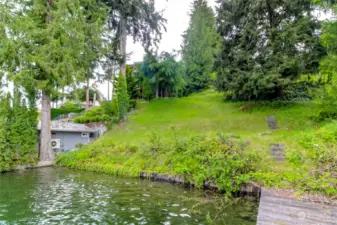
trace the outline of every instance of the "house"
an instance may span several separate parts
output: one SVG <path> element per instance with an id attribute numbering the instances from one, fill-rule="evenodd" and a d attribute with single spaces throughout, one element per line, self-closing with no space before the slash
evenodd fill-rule
<path id="1" fill-rule="evenodd" d="M 57 120 L 55 121 L 51 121 L 51 132 L 52 140 L 51 145 L 55 152 L 59 152 L 68 151 L 78 148 L 79 145 L 86 145 L 90 143 L 97 138 L 98 134 L 95 130 L 86 126 L 87 125 L 73 123 L 62 120 Z M 40 132 L 41 128 L 41 124 L 39 121 L 38 129 Z"/>

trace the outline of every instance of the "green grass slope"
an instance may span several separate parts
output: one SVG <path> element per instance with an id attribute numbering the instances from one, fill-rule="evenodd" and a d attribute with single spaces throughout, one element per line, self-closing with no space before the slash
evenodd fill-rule
<path id="1" fill-rule="evenodd" d="M 146 141 L 152 133 L 160 134 L 164 138 L 172 138 L 173 135 L 183 138 L 200 134 L 223 132 L 221 133 L 229 133 L 249 138 L 260 138 L 260 133 L 269 132 L 266 120 L 267 116 L 274 115 L 279 123 L 280 130 L 272 134 L 270 138 L 275 140 L 293 135 L 301 131 L 313 128 L 313 123 L 307 118 L 313 111 L 313 105 L 305 104 L 294 105 L 290 107 L 272 106 L 260 106 L 256 109 L 245 111 L 240 110 L 240 106 L 247 105 L 244 103 L 237 103 L 225 102 L 222 94 L 210 90 L 208 91 L 183 98 L 171 99 L 163 99 L 155 100 L 149 103 L 140 103 L 139 109 L 129 116 L 129 121 L 123 125 L 114 127 L 111 131 L 102 138 L 100 142 L 113 140 L 115 142 L 124 142 L 136 144 Z"/>
<path id="2" fill-rule="evenodd" d="M 142 171 L 181 175 L 187 180 L 201 187 L 206 180 L 215 182 L 223 189 L 229 191 L 235 191 L 242 182 L 255 181 L 267 186 L 273 186 L 283 188 L 296 188 L 296 191 L 322 193 L 329 195 L 337 194 L 337 149 L 337 123 L 333 121 L 326 124 L 320 124 L 313 122 L 310 118 L 315 115 L 317 107 L 314 103 L 292 104 L 279 102 L 254 104 L 249 110 L 243 111 L 239 107 L 250 104 L 242 103 L 225 102 L 222 94 L 209 90 L 183 98 L 155 100 L 149 103 L 143 102 L 138 103 L 138 109 L 129 115 L 129 120 L 125 123 L 114 127 L 100 139 L 78 151 L 63 154 L 57 159 L 60 165 L 76 168 L 128 176 L 137 176 Z M 280 143 L 286 145 L 285 161 L 281 163 L 275 161 L 270 155 L 269 145 L 273 143 Z M 279 130 L 270 132 L 265 118 L 271 115 L 275 116 L 279 126 Z"/>

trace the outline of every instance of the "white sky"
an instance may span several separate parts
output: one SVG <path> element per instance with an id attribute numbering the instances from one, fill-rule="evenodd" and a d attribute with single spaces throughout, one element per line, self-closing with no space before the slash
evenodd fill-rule
<path id="1" fill-rule="evenodd" d="M 193 0 L 156 0 L 156 6 L 157 10 L 165 10 L 163 15 L 167 22 L 166 26 L 167 32 L 163 33 L 161 42 L 159 45 L 159 52 L 165 51 L 170 52 L 174 50 L 179 50 L 183 40 L 182 37 L 183 32 L 188 28 L 189 20 L 189 14 Z M 143 47 L 138 43 L 133 43 L 132 38 L 128 38 L 127 47 L 127 52 L 132 54 L 128 60 L 128 63 L 132 63 L 142 61 L 144 53 Z M 107 85 L 106 83 L 99 86 L 100 91 L 107 97 Z M 215 7 L 215 0 L 208 0 L 210 6 Z"/>

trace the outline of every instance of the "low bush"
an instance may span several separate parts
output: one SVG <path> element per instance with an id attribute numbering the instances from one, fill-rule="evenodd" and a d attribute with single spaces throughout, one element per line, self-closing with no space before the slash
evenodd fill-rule
<path id="1" fill-rule="evenodd" d="M 115 145 L 111 143 L 104 145 L 99 149 L 88 146 L 79 151 L 76 151 L 60 155 L 57 161 L 59 165 L 88 170 L 100 171 L 118 175 L 133 176 L 137 177 L 142 171 L 162 173 L 170 174 L 174 175 L 178 174 L 184 176 L 185 180 L 194 184 L 198 187 L 202 187 L 205 181 L 214 182 L 218 184 L 220 188 L 229 192 L 237 191 L 241 183 L 250 180 L 249 172 L 254 172 L 258 169 L 261 158 L 255 151 L 247 149 L 245 144 L 242 140 L 221 134 L 216 137 L 198 136 L 185 140 L 174 142 L 168 142 L 153 134 L 150 139 L 147 145 L 141 147 L 129 145 Z"/>
<path id="2" fill-rule="evenodd" d="M 76 123 L 81 123 L 100 122 L 108 122 L 115 121 L 115 120 L 117 116 L 117 107 L 115 102 L 113 101 L 104 101 L 106 102 L 101 102 L 101 106 L 97 107 L 94 107 L 87 111 L 81 116 L 75 118 L 74 121 Z"/>
<path id="3" fill-rule="evenodd" d="M 65 115 L 71 113 L 80 113 L 86 110 L 77 105 L 70 102 L 66 102 L 59 108 L 52 108 L 51 111 L 51 118 L 54 119 L 62 115 Z"/>
<path id="4" fill-rule="evenodd" d="M 205 181 L 217 183 L 220 188 L 228 193 L 234 192 L 239 189 L 240 184 L 253 181 L 268 187 L 295 189 L 299 192 L 314 193 L 320 193 L 328 195 L 337 195 L 337 153 L 336 142 L 337 122 L 325 126 L 311 134 L 303 134 L 298 141 L 302 147 L 301 149 L 286 148 L 285 162 L 278 163 L 270 154 L 252 149 L 240 138 L 229 135 L 219 134 L 215 136 L 197 136 L 186 139 L 164 139 L 156 134 L 152 134 L 149 141 L 145 144 L 137 146 L 126 144 L 114 144 L 111 140 L 99 144 L 86 146 L 81 150 L 63 154 L 58 157 L 57 161 L 58 165 L 79 169 L 103 172 L 118 175 L 136 177 L 142 172 L 176 175 L 182 175 L 186 181 L 192 183 L 198 187 L 203 187 Z"/>

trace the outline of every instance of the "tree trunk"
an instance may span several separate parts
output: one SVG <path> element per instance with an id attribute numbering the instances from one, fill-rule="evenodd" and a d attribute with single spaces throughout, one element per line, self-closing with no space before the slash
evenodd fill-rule
<path id="1" fill-rule="evenodd" d="M 159 98 L 159 83 L 157 80 L 156 85 L 156 98 Z"/>
<path id="2" fill-rule="evenodd" d="M 86 96 L 86 108 L 85 106 L 86 111 L 90 109 L 89 103 L 90 99 L 90 90 L 89 83 L 89 79 L 87 79 L 87 83 Z"/>
<path id="3" fill-rule="evenodd" d="M 107 98 L 108 96 L 108 101 L 110 101 L 110 81 L 108 79 L 108 93 Z"/>
<path id="4" fill-rule="evenodd" d="M 112 86 L 111 90 L 112 88 L 111 93 L 111 100 L 113 100 L 115 96 L 114 97 L 115 87 L 115 69 L 113 70 L 112 79 Z"/>
<path id="5" fill-rule="evenodd" d="M 41 120 L 40 141 L 40 160 L 41 162 L 46 161 L 50 161 L 54 160 L 54 153 L 52 149 L 51 142 L 51 102 L 50 97 L 48 93 L 44 91 L 42 91 L 42 97 L 41 116 Z"/>
<path id="6" fill-rule="evenodd" d="M 96 106 L 96 102 L 97 96 L 96 90 L 93 97 L 93 106 Z"/>
<path id="7" fill-rule="evenodd" d="M 126 23 L 125 19 L 122 14 L 120 21 L 120 52 L 122 59 L 120 66 L 120 72 L 125 78 L 126 74 L 126 52 L 127 36 Z"/>

